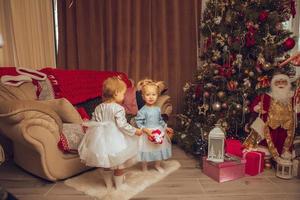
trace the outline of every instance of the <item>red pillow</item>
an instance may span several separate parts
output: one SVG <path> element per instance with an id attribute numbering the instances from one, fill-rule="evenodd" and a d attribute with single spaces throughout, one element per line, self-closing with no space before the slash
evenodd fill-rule
<path id="1" fill-rule="evenodd" d="M 90 120 L 90 117 L 86 111 L 84 107 L 80 107 L 76 108 L 78 112 L 83 120 Z"/>

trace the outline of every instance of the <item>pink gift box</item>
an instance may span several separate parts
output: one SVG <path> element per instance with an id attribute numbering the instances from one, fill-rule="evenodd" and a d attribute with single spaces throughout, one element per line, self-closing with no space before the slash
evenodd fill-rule
<path id="1" fill-rule="evenodd" d="M 242 144 L 239 140 L 231 139 L 226 139 L 225 142 L 225 152 L 227 153 L 241 157 L 243 156 L 242 152 L 243 148 Z"/>
<path id="2" fill-rule="evenodd" d="M 245 173 L 251 176 L 254 176 L 264 171 L 264 161 L 265 153 L 263 152 L 257 151 L 253 151 L 251 152 L 244 152 L 243 157 L 244 158 L 246 159 Z"/>
<path id="3" fill-rule="evenodd" d="M 206 157 L 203 157 L 203 173 L 215 180 L 219 182 L 223 182 L 237 179 L 245 176 L 245 166 L 246 160 L 242 158 L 240 158 L 236 161 L 227 161 L 220 163 L 216 163 L 209 161 L 206 160 Z"/>

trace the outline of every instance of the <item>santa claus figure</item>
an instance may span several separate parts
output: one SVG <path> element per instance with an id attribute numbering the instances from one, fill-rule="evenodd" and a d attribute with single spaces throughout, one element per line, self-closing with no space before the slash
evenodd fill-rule
<path id="1" fill-rule="evenodd" d="M 263 94 L 255 98 L 250 107 L 250 110 L 262 119 L 264 123 L 262 127 L 262 131 L 260 134 L 253 129 L 250 134 L 246 140 L 245 139 L 244 146 L 247 148 L 256 148 L 258 144 L 265 146 L 267 146 L 270 153 L 273 158 L 277 163 L 283 160 L 281 159 L 290 160 L 292 156 L 291 153 L 291 148 L 293 141 L 295 129 L 295 119 L 296 107 L 294 101 L 294 93 L 291 88 L 290 78 L 286 75 L 282 73 L 275 73 L 271 81 L 271 89 L 269 93 Z"/>

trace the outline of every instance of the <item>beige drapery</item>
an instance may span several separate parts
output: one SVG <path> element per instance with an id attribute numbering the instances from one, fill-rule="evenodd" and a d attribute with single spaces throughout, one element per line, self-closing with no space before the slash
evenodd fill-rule
<path id="1" fill-rule="evenodd" d="M 172 98 L 175 113 L 180 111 L 182 107 L 183 95 L 182 88 L 186 81 L 192 80 L 197 67 L 197 34 L 201 11 L 201 0 L 195 0 L 91 0 L 87 1 L 65 0 L 58 0 L 59 41 L 58 56 L 58 68 L 73 69 L 115 70 L 127 73 L 129 77 L 137 81 L 147 77 L 157 80 L 164 80 L 167 84 L 169 89 L 168 92 Z"/>
<path id="2" fill-rule="evenodd" d="M 55 49 L 54 34 L 53 15 L 52 0 L 0 0 L 0 32 L 2 33 L 4 41 L 4 45 L 0 53 L 0 66 L 9 66 L 33 68 L 41 68 L 47 66 L 55 66 Z"/>

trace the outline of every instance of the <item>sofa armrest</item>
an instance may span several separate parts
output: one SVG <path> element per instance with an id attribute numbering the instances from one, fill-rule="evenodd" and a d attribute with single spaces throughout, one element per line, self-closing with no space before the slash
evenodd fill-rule
<path id="1" fill-rule="evenodd" d="M 165 115 L 170 116 L 172 112 L 172 108 L 171 99 L 169 95 L 163 95 L 159 96 L 157 101 L 156 104 L 158 106 L 161 108 L 161 114 L 167 114 Z"/>
<path id="2" fill-rule="evenodd" d="M 0 117 L 1 121 L 2 121 L 9 124 L 16 124 L 26 119 L 27 120 L 33 118 L 49 118 L 49 117 L 57 123 L 60 129 L 61 129 L 62 125 L 62 122 L 59 115 L 52 109 L 39 102 L 40 101 L 31 100 L 23 101 L 15 100 L 13 101 L 5 101 L 1 102 L 0 111 Z"/>

